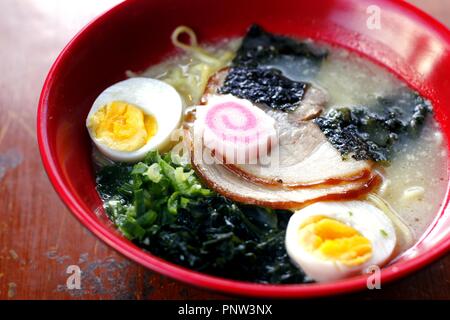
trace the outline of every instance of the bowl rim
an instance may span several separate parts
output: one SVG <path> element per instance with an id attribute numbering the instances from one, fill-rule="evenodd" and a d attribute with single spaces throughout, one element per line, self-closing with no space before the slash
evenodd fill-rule
<path id="1" fill-rule="evenodd" d="M 65 185 L 57 169 L 57 165 L 53 158 L 48 141 L 47 126 L 47 107 L 48 95 L 54 82 L 55 74 L 64 59 L 69 56 L 73 46 L 83 35 L 88 30 L 105 21 L 111 15 L 138 0 L 125 0 L 100 14 L 81 29 L 68 43 L 59 54 L 49 71 L 44 83 L 38 103 L 37 118 L 37 137 L 40 154 L 46 172 L 55 190 L 66 206 L 82 225 L 108 245 L 126 257 L 152 270 L 170 278 L 198 287 L 218 292 L 240 296 L 283 298 L 308 298 L 334 295 L 353 292 L 367 288 L 368 275 L 363 275 L 328 283 L 292 284 L 260 284 L 227 279 L 198 272 L 169 262 L 141 249 L 122 236 L 109 230 L 105 227 L 80 205 L 77 200 Z M 446 253 L 450 250 L 450 234 L 423 254 L 402 262 L 398 265 L 394 264 L 381 269 L 381 275 L 382 283 L 386 284 L 409 274 L 431 263 Z M 419 18 L 442 36 L 445 41 L 450 44 L 450 31 L 441 23 L 426 13 L 411 4 L 401 0 L 376 0 L 380 2 L 389 2 L 399 7 L 402 12 L 406 11 Z M 447 191 L 443 208 L 448 206 L 449 199 Z M 439 216 L 432 222 L 435 224 Z M 441 210 L 441 217 L 445 210 Z M 430 232 L 432 225 L 426 232 Z"/>

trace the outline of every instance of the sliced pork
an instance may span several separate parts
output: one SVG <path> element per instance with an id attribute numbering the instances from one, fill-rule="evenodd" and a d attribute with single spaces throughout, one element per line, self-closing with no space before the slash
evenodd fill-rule
<path id="1" fill-rule="evenodd" d="M 279 141 L 277 146 L 271 150 L 270 163 L 266 164 L 259 162 L 255 164 L 244 164 L 228 163 L 226 164 L 231 170 L 252 181 L 272 185 L 282 185 L 292 187 L 303 187 L 321 184 L 334 184 L 346 181 L 350 181 L 359 179 L 370 174 L 371 168 L 371 162 L 367 161 L 358 161 L 351 158 L 343 159 L 341 155 L 328 141 L 322 132 L 314 122 L 301 122 L 289 130 L 280 129 Z"/>
<path id="2" fill-rule="evenodd" d="M 221 164 L 208 164 L 194 161 L 193 166 L 197 173 L 209 187 L 228 198 L 242 203 L 259 205 L 279 209 L 297 209 L 316 201 L 323 200 L 337 200 L 341 199 L 354 198 L 369 191 L 379 182 L 378 176 L 372 176 L 367 179 L 363 179 L 343 184 L 331 186 L 297 189 L 291 189 L 282 187 L 262 185 L 244 179 Z"/>

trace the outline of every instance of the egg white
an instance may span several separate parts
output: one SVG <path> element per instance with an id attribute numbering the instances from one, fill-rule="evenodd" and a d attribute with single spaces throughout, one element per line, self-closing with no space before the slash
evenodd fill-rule
<path id="1" fill-rule="evenodd" d="M 87 117 L 86 122 L 90 137 L 99 150 L 109 158 L 116 161 L 129 162 L 135 162 L 143 159 L 148 152 L 155 149 L 161 150 L 166 148 L 170 142 L 172 132 L 179 127 L 182 115 L 183 104 L 180 96 L 176 90 L 167 83 L 155 79 L 138 77 L 128 79 L 117 83 L 109 87 L 100 94 L 94 102 Z M 144 114 L 151 115 L 155 118 L 158 126 L 156 134 L 143 146 L 137 150 L 131 152 L 115 150 L 102 143 L 95 135 L 89 126 L 89 121 L 100 108 L 114 101 L 122 101 L 132 104 L 142 110 Z"/>
<path id="2" fill-rule="evenodd" d="M 316 281 L 321 282 L 333 281 L 354 275 L 366 272 L 367 268 L 374 265 L 380 267 L 384 265 L 391 256 L 396 245 L 396 235 L 394 227 L 391 221 L 381 210 L 369 203 L 362 201 L 340 201 L 338 202 L 318 202 L 297 211 L 291 217 L 287 227 L 285 244 L 288 254 L 292 260 L 304 270 L 306 274 Z M 299 230 L 304 221 L 313 216 L 325 216 L 350 226 L 356 230 L 363 236 L 369 240 L 372 246 L 372 255 L 370 259 L 361 265 L 349 266 L 337 261 L 321 259 L 305 249 L 300 245 L 299 236 Z"/>

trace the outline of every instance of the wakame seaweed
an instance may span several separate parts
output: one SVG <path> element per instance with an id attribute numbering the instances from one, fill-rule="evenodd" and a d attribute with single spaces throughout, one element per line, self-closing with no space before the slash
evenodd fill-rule
<path id="1" fill-rule="evenodd" d="M 184 165 L 173 161 L 169 154 L 163 157 L 156 152 L 150 152 L 144 161 L 132 166 L 121 164 L 103 167 L 97 174 L 98 191 L 105 202 L 106 212 L 125 236 L 152 253 L 171 262 L 199 271 L 228 278 L 263 283 L 300 283 L 309 281 L 301 270 L 291 263 L 284 246 L 285 230 L 292 212 L 238 204 L 203 187 L 189 165 Z"/>
<path id="2" fill-rule="evenodd" d="M 406 89 L 400 95 L 379 98 L 375 106 L 370 108 L 360 107 L 331 109 L 325 116 L 315 119 L 315 121 L 335 148 L 337 148 L 344 157 L 350 155 L 357 160 L 372 160 L 388 164 L 392 155 L 396 141 L 403 137 L 409 137 L 413 138 L 418 136 L 424 123 L 426 116 L 433 111 L 430 104 L 416 93 Z"/>
<path id="3" fill-rule="evenodd" d="M 297 57 L 308 58 L 318 67 L 323 59 L 328 55 L 327 50 L 316 47 L 311 44 L 299 41 L 283 36 L 275 35 L 267 32 L 257 25 L 252 25 L 244 38 L 222 87 L 218 91 L 223 94 L 231 94 L 238 97 L 249 100 L 255 103 L 263 103 L 272 108 L 287 111 L 291 111 L 295 109 L 303 97 L 308 85 L 304 82 L 296 81 L 290 79 L 284 76 L 281 71 L 273 67 L 269 67 L 272 61 L 281 57 Z"/>

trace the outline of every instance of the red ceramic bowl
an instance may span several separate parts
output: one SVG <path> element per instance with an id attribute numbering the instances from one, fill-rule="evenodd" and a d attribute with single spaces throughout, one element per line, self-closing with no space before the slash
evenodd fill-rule
<path id="1" fill-rule="evenodd" d="M 103 212 L 100 199 L 96 192 L 91 160 L 91 144 L 83 122 L 96 96 L 108 86 L 124 78 L 126 70 L 138 71 L 160 61 L 173 51 L 169 34 L 180 24 L 191 26 L 202 41 L 212 41 L 232 36 L 241 36 L 252 22 L 257 22 L 272 32 L 322 40 L 359 53 L 391 70 L 434 103 L 437 118 L 447 138 L 450 134 L 450 119 L 447 104 L 450 99 L 450 33 L 446 28 L 425 14 L 403 1 L 371 0 L 323 0 L 307 1 L 285 0 L 236 0 L 218 1 L 212 6 L 209 0 L 186 1 L 182 0 L 129 0 L 113 8 L 85 27 L 64 49 L 52 67 L 43 88 L 37 117 L 39 146 L 45 168 L 57 192 L 76 217 L 94 234 L 127 257 L 155 271 L 184 282 L 201 287 L 232 294 L 262 297 L 314 297 L 365 289 L 367 277 L 361 276 L 324 284 L 264 285 L 228 280 L 203 274 L 177 266 L 145 252 L 119 234 Z M 441 211 L 436 213 L 436 220 L 414 248 L 395 262 L 381 271 L 381 282 L 385 283 L 405 275 L 424 266 L 447 252 L 450 246 L 450 219 L 448 215 L 448 196 Z M 371 30 L 366 23 L 371 13 L 381 9 L 381 30 Z"/>

